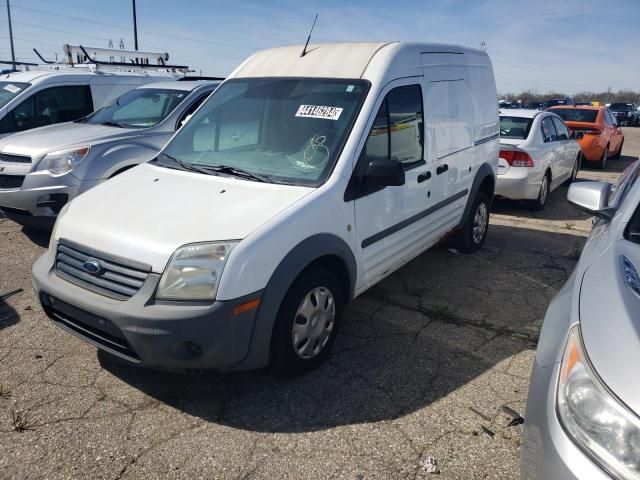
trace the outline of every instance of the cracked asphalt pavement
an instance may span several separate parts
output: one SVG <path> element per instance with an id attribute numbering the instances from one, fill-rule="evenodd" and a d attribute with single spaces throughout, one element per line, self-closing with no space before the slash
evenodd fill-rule
<path id="1" fill-rule="evenodd" d="M 574 267 L 590 227 L 590 218 L 567 205 L 566 186 L 553 192 L 546 211 L 533 213 L 515 202 L 496 202 L 486 245 L 480 253 L 465 257 L 440 245 L 419 257 L 351 303 L 329 363 L 315 371 L 297 378 L 281 379 L 263 371 L 222 375 L 214 372 L 184 375 L 138 369 L 125 365 L 55 327 L 44 315 L 31 289 L 30 265 L 47 248 L 48 236 L 22 227 L 0 217 L 0 296 L 22 288 L 0 302 L 0 478 L 33 479 L 93 478 L 98 479 L 164 478 L 187 479 L 378 479 L 429 478 L 430 457 L 436 460 L 441 479 L 517 478 L 522 426 L 507 426 L 512 418 L 501 409 L 504 404 L 523 414 L 538 332 L 548 304 Z M 606 172 L 582 170 L 579 178 L 615 180 L 624 167 L 640 155 L 640 129 L 627 128 L 622 160 L 610 161 Z"/>

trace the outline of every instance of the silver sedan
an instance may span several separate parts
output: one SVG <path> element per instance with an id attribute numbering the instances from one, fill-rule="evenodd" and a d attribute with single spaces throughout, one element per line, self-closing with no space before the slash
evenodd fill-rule
<path id="1" fill-rule="evenodd" d="M 640 385 L 636 368 L 640 363 L 640 183 L 640 160 L 625 170 L 617 187 L 612 190 L 609 184 L 598 182 L 583 182 L 572 185 L 568 193 L 569 202 L 594 215 L 597 219 L 574 272 L 549 306 L 541 331 L 530 384 L 525 423 L 521 470 L 522 479 L 640 479 Z"/>
<path id="2" fill-rule="evenodd" d="M 496 195 L 514 200 L 527 200 L 534 209 L 540 210 L 544 208 L 550 192 L 564 183 L 569 184 L 575 179 L 581 163 L 581 151 L 579 145 L 572 136 L 561 118 L 553 113 L 535 110 L 509 109 L 500 111 L 500 141 L 501 145 L 496 190 Z"/>

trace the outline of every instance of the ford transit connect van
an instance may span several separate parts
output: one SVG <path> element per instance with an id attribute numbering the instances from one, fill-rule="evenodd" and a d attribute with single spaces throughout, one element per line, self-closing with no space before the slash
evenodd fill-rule
<path id="1" fill-rule="evenodd" d="M 142 366 L 173 369 L 212 368 L 224 370 L 257 368 L 270 364 L 281 372 L 301 372 L 325 360 L 335 339 L 345 304 L 449 234 L 465 253 L 480 249 L 486 237 L 498 162 L 499 126 L 495 81 L 487 53 L 455 46 L 391 42 L 312 45 L 304 55 L 301 45 L 257 52 L 236 69 L 178 131 L 156 158 L 88 191 L 63 208 L 54 228 L 49 249 L 33 266 L 33 282 L 43 308 L 55 324 L 106 351 Z"/>

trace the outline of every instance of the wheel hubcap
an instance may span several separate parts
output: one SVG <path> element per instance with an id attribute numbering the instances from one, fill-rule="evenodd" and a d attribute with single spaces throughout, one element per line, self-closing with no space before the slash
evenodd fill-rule
<path id="1" fill-rule="evenodd" d="M 309 359 L 318 355 L 326 345 L 334 328 L 335 320 L 335 299 L 330 290 L 324 287 L 316 287 L 305 296 L 299 306 L 294 320 L 292 332 L 292 341 L 294 350 L 300 358 Z"/>
<path id="2" fill-rule="evenodd" d="M 473 228 L 473 239 L 476 244 L 481 243 L 484 237 L 486 231 L 488 220 L 488 211 L 487 207 L 485 203 L 480 203 L 476 211 L 474 219 Z"/>

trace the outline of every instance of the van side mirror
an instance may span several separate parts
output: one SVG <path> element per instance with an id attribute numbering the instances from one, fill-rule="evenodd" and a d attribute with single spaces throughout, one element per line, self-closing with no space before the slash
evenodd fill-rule
<path id="1" fill-rule="evenodd" d="M 603 182 L 582 182 L 578 183 L 573 183 L 570 187 L 567 196 L 568 202 L 579 209 L 597 217 L 607 220 L 611 219 L 615 213 L 615 208 L 609 207 L 608 202 L 611 190 L 611 184 Z"/>
<path id="2" fill-rule="evenodd" d="M 405 184 L 405 176 L 404 167 L 402 163 L 396 160 L 379 159 L 369 161 L 363 180 L 363 184 L 370 186 L 400 186 Z"/>
<path id="3" fill-rule="evenodd" d="M 583 138 L 584 137 L 584 133 L 581 131 L 575 131 L 571 133 L 571 138 L 575 140 L 579 140 Z"/>

